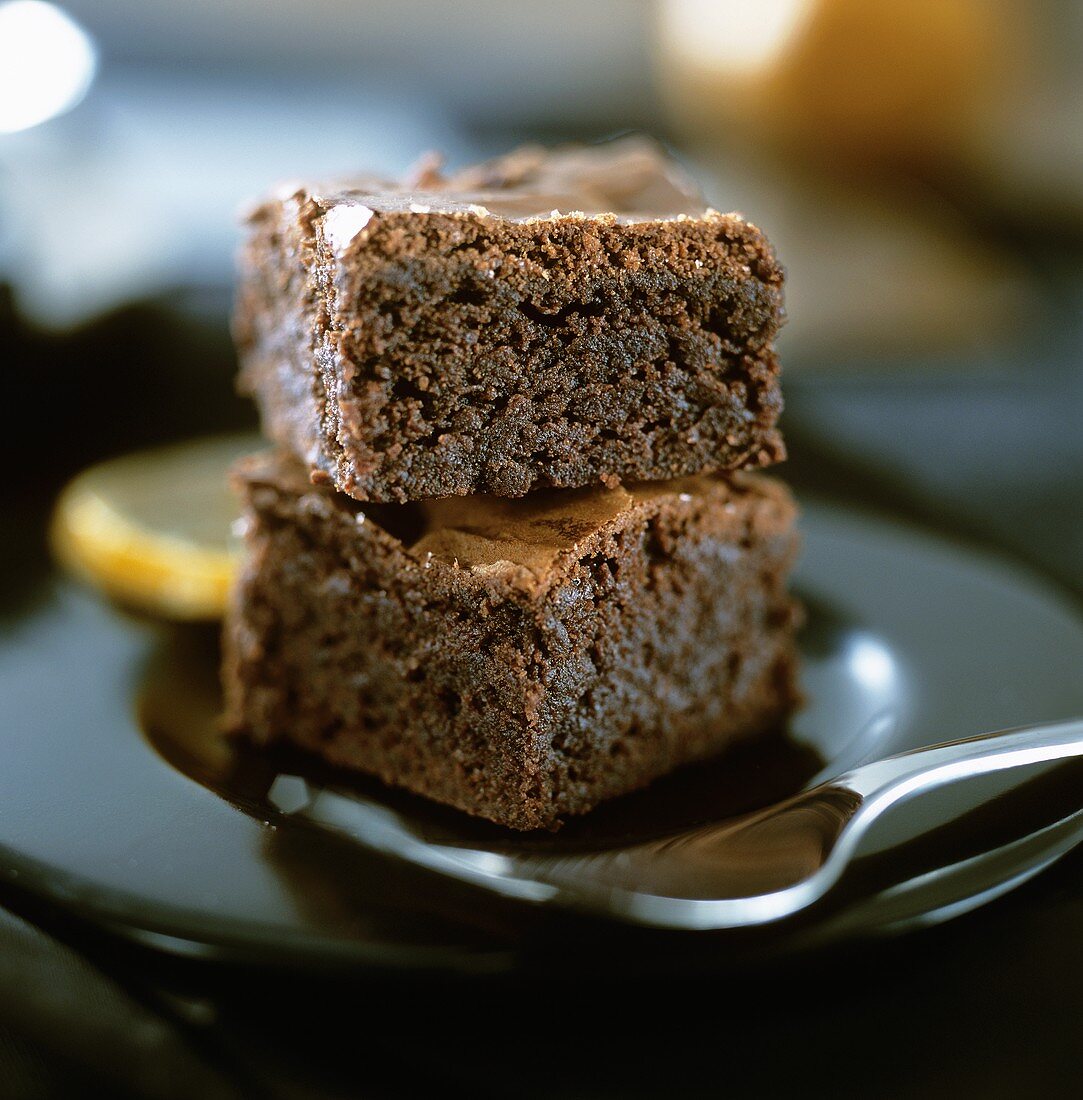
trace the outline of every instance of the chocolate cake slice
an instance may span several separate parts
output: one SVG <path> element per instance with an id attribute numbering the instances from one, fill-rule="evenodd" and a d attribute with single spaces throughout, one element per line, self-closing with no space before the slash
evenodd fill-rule
<path id="1" fill-rule="evenodd" d="M 606 485 L 768 465 L 784 454 L 776 425 L 781 406 L 777 363 L 772 342 L 783 316 L 781 269 L 761 232 L 738 216 L 714 212 L 655 146 L 638 138 L 548 151 L 533 148 L 445 177 L 431 167 L 404 185 L 371 180 L 290 188 L 253 212 L 242 260 L 235 330 L 242 365 L 241 384 L 259 403 L 266 434 L 305 460 L 312 473 L 359 500 L 389 502 L 486 493 L 516 498 L 538 488 Z"/>
<path id="2" fill-rule="evenodd" d="M 784 587 L 796 546 L 794 503 L 783 485 L 762 475 L 704 476 L 621 487 L 539 492 L 519 501 L 491 497 L 395 505 L 364 505 L 309 480 L 307 469 L 290 458 L 266 454 L 246 461 L 236 473 L 246 501 L 248 557 L 226 625 L 225 683 L 229 724 L 259 743 L 290 742 L 322 757 L 515 829 L 545 828 L 780 722 L 794 704 L 795 607 Z"/>

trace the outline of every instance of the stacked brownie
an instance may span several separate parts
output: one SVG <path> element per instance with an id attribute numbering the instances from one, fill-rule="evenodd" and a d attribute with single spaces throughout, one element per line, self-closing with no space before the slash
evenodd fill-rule
<path id="1" fill-rule="evenodd" d="M 782 272 L 761 232 L 737 216 L 715 213 L 653 144 L 629 139 L 597 147 L 546 151 L 530 148 L 447 177 L 428 166 L 406 185 L 370 180 L 284 191 L 255 210 L 243 259 L 236 325 L 244 388 L 255 397 L 275 451 L 246 462 L 236 474 L 246 504 L 248 557 L 226 626 L 227 721 L 261 744 L 287 740 L 330 760 L 519 830 L 548 826 L 778 723 L 794 705 L 794 607 L 784 584 L 795 553 L 795 506 L 781 483 L 747 470 L 780 460 L 778 364 L 772 343 L 782 318 Z"/>

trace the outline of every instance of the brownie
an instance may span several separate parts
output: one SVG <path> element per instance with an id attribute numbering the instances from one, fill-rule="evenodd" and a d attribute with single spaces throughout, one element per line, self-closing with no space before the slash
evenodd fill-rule
<path id="1" fill-rule="evenodd" d="M 390 502 L 486 493 L 515 498 L 538 488 L 587 486 L 768 465 L 784 456 L 776 424 L 782 404 L 773 341 L 782 318 L 782 271 L 761 231 L 738 216 L 714 212 L 655 146 L 641 139 L 627 139 L 594 147 L 532 148 L 445 177 L 430 166 L 404 185 L 372 180 L 291 188 L 254 210 L 242 258 L 235 330 L 242 365 L 241 388 L 257 398 L 266 435 L 305 460 L 314 474 L 359 500 Z"/>
<path id="2" fill-rule="evenodd" d="M 795 607 L 784 585 L 796 549 L 795 506 L 783 484 L 759 474 L 708 475 L 621 487 L 537 492 L 520 501 L 498 498 L 364 505 L 311 481 L 296 459 L 264 454 L 248 460 L 235 473 L 246 503 L 247 560 L 227 618 L 224 674 L 228 725 L 260 744 L 287 742 L 340 764 L 515 829 L 547 828 L 745 737 L 776 727 L 795 703 Z"/>

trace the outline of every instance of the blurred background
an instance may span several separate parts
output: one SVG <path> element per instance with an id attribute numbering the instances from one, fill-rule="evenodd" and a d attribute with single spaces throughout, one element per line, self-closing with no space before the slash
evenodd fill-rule
<path id="1" fill-rule="evenodd" d="M 717 208 L 742 212 L 768 232 L 788 270 L 789 323 L 782 337 L 792 458 L 789 474 L 799 485 L 949 523 L 1016 551 L 1083 590 L 1083 329 L 1083 5 L 1067 0 L 551 0 L 543 4 L 490 0 L 63 0 L 0 0 L 0 356 L 8 382 L 0 425 L 15 455 L 53 482 L 88 460 L 149 441 L 232 426 L 252 415 L 232 393 L 228 317 L 241 204 L 283 178 L 369 171 L 397 174 L 434 148 L 456 164 L 528 141 L 594 140 L 630 129 L 651 131 L 686 161 Z"/>
<path id="2" fill-rule="evenodd" d="M 529 141 L 597 140 L 631 129 L 656 134 L 696 173 L 713 206 L 742 212 L 767 231 L 788 270 L 789 322 L 781 337 L 789 460 L 781 471 L 806 497 L 813 493 L 935 526 L 1023 559 L 1060 582 L 1066 600 L 1083 598 L 1083 3 L 1073 0 L 121 0 L 0 0 L 0 519 L 0 629 L 34 646 L 20 613 L 49 594 L 48 515 L 61 484 L 85 464 L 148 444 L 254 424 L 254 410 L 234 394 L 229 322 L 239 209 L 279 180 L 354 172 L 400 173 L 431 149 L 457 165 Z M 707 1081 L 694 1095 L 715 1095 L 735 1070 L 756 1081 L 792 1079 L 791 1094 L 858 1095 L 871 1079 L 882 1096 L 1074 1095 L 1048 1086 L 1065 1067 L 1078 1080 L 1080 882 L 1078 857 L 997 920 L 953 923 L 946 938 L 787 975 L 713 984 L 711 997 L 630 977 L 627 986 L 483 991 L 472 1001 L 409 983 L 345 991 L 345 1013 L 321 986 L 295 999 L 249 972 L 213 1004 L 195 975 L 124 975 L 136 990 L 163 981 L 160 999 L 197 1043 L 216 1025 L 222 1062 L 260 1066 L 260 1078 L 330 1079 L 335 1064 L 377 1078 L 367 1095 L 394 1095 L 403 1066 L 428 1075 L 477 1073 L 475 1093 L 531 1095 L 530 1072 L 575 1096 L 601 1089 L 606 1071 L 629 1083 L 605 1095 L 669 1095 L 673 1071 Z M 85 964 L 0 911 L 0 1073 L 67 1074 L 5 1036 L 38 1035 L 42 1051 L 68 1050 L 74 1079 L 91 1063 L 136 1081 L 142 1071 L 177 1079 L 161 1095 L 232 1095 L 189 1087 L 171 1042 L 140 1016 L 109 1032 L 117 1011 Z M 292 1023 L 308 1019 L 311 1054 Z M 599 1042 L 612 1015 L 617 1042 Z"/>

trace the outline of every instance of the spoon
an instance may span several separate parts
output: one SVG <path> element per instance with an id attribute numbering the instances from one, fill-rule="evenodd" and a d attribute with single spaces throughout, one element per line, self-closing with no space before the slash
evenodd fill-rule
<path id="1" fill-rule="evenodd" d="M 374 801 L 330 788 L 310 788 L 297 776 L 280 776 L 270 793 L 273 802 L 288 787 L 293 802 L 280 808 L 410 864 L 525 902 L 561 906 L 655 927 L 692 930 L 744 929 L 790 919 L 814 910 L 843 915 L 845 920 L 886 927 L 917 920 L 945 919 L 1001 893 L 1036 873 L 1083 839 L 1083 718 L 1053 724 L 1008 730 L 922 748 L 862 765 L 765 810 L 651 840 L 567 850 L 556 838 L 547 843 L 504 837 L 482 842 L 410 818 Z"/>

